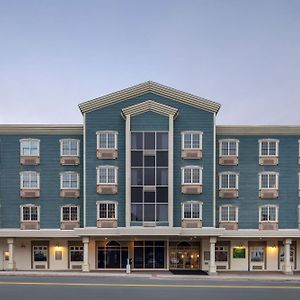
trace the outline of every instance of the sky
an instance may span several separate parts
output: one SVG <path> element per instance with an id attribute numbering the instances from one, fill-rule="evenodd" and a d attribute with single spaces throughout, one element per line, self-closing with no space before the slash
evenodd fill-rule
<path id="1" fill-rule="evenodd" d="M 114 0 L 106 1 L 80 0 L 0 0 L 0 123 L 77 124 L 83 121 L 78 107 L 79 103 L 150 80 L 218 102 L 222 106 L 217 118 L 217 125 L 259 124 L 272 125 L 300 125 L 300 0 L 147 0 Z"/>

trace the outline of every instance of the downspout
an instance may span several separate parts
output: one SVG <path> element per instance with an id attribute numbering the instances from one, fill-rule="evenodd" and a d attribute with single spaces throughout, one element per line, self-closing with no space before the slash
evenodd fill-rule
<path id="1" fill-rule="evenodd" d="M 84 112 L 83 119 L 83 226 L 85 229 L 86 225 L 86 115 Z"/>
<path id="2" fill-rule="evenodd" d="M 216 227 L 216 113 L 214 113 L 213 118 L 213 227 Z"/>

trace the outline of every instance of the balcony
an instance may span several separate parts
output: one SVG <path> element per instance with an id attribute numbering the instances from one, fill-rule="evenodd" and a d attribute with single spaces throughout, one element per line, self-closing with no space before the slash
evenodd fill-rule
<path id="1" fill-rule="evenodd" d="M 20 156 L 20 164 L 23 165 L 39 165 L 40 163 L 40 157 L 38 156 Z"/>
<path id="2" fill-rule="evenodd" d="M 97 158 L 100 159 L 117 159 L 118 157 L 118 151 L 115 149 L 97 149 Z"/>
<path id="3" fill-rule="evenodd" d="M 181 151 L 181 157 L 184 159 L 188 159 L 197 160 L 202 159 L 202 150 L 198 149 L 185 149 Z"/>

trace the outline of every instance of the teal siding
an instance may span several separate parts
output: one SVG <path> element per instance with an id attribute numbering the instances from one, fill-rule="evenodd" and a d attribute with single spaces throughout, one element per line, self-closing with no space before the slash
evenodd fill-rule
<path id="1" fill-rule="evenodd" d="M 78 199 L 66 198 L 59 197 L 60 187 L 60 172 L 65 171 L 76 171 L 80 172 L 80 180 L 81 196 L 83 190 L 82 163 L 78 166 L 61 166 L 59 161 L 60 157 L 60 145 L 59 140 L 63 138 L 75 138 L 81 140 L 80 146 L 82 146 L 82 136 L 74 135 L 1 135 L 0 138 L 0 227 L 5 228 L 19 228 L 20 220 L 20 205 L 27 204 L 33 204 L 40 205 L 41 209 L 40 214 L 41 228 L 59 228 L 60 224 L 60 206 L 67 204 L 73 204 L 80 205 L 81 219 L 83 210 L 82 203 L 82 197 Z M 19 140 L 23 138 L 36 138 L 40 139 L 40 153 L 41 163 L 37 166 L 24 166 L 20 165 L 20 145 Z M 19 172 L 28 170 L 40 172 L 40 186 L 41 194 L 40 198 L 28 198 L 24 199 L 20 198 L 20 177 Z M 80 152 L 82 155 L 82 148 Z"/>
<path id="2" fill-rule="evenodd" d="M 203 226 L 213 226 L 213 204 L 212 200 L 213 194 L 213 153 L 211 149 L 213 149 L 213 114 L 201 110 L 161 96 L 149 93 L 144 95 L 121 102 L 86 114 L 86 149 L 87 159 L 86 163 L 87 185 L 87 226 L 96 226 L 96 201 L 107 200 L 114 200 L 118 201 L 118 226 L 125 226 L 125 122 L 121 115 L 121 109 L 150 99 L 158 102 L 178 108 L 179 114 L 174 123 L 174 226 L 181 226 L 181 202 L 185 200 L 198 200 L 203 201 Z M 96 167 L 102 164 L 110 164 L 119 166 L 118 189 L 119 191 L 117 195 L 98 195 L 96 192 Z M 194 161 L 181 159 L 181 132 L 186 130 L 200 130 L 204 132 L 203 139 L 203 159 Z M 118 159 L 110 161 L 106 160 L 98 160 L 96 157 L 96 132 L 99 130 L 114 130 L 118 131 Z M 193 164 L 203 166 L 203 194 L 199 195 L 181 195 L 181 167 Z M 166 130 L 168 127 L 167 118 L 149 112 L 133 118 L 132 130 Z"/>
<path id="3" fill-rule="evenodd" d="M 240 195 L 238 199 L 217 199 L 218 206 L 222 204 L 234 204 L 239 206 L 239 227 L 242 229 L 249 229 L 258 228 L 259 212 L 258 206 L 266 204 L 274 204 L 279 206 L 279 229 L 298 228 L 298 206 L 299 202 L 298 189 L 298 173 L 300 169 L 298 162 L 299 147 L 298 142 L 299 136 L 234 136 L 218 136 L 218 140 L 224 138 L 235 138 L 240 140 L 239 145 L 239 166 L 218 166 L 218 172 L 223 171 L 235 171 L 240 174 L 239 181 L 239 189 Z M 259 156 L 259 145 L 258 140 L 265 138 L 274 138 L 280 140 L 279 147 L 279 166 L 260 166 L 258 162 Z M 278 199 L 260 199 L 258 194 L 259 188 L 259 178 L 258 174 L 263 171 L 272 171 L 279 172 L 279 195 Z"/>

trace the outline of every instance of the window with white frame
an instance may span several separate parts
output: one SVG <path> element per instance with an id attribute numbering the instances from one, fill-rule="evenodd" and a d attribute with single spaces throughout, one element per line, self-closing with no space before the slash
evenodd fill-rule
<path id="1" fill-rule="evenodd" d="M 61 182 L 61 189 L 79 189 L 79 173 L 70 171 L 68 172 L 63 172 L 60 174 Z"/>
<path id="2" fill-rule="evenodd" d="M 237 206 L 227 205 L 221 205 L 219 211 L 219 221 L 222 222 L 238 222 L 238 208 Z"/>
<path id="3" fill-rule="evenodd" d="M 259 207 L 259 222 L 278 222 L 278 206 L 274 205 L 267 205 Z"/>
<path id="4" fill-rule="evenodd" d="M 21 207 L 21 221 L 24 222 L 35 222 L 39 221 L 39 219 L 40 207 L 35 205 L 24 205 L 22 206 Z"/>
<path id="5" fill-rule="evenodd" d="M 259 189 L 278 189 L 279 174 L 276 172 L 263 172 L 259 174 Z"/>
<path id="6" fill-rule="evenodd" d="M 98 166 L 97 169 L 97 184 L 111 184 L 116 185 L 117 183 L 117 172 L 118 168 L 114 166 Z"/>
<path id="7" fill-rule="evenodd" d="M 187 166 L 182 168 L 182 184 L 202 184 L 202 167 L 196 166 Z"/>
<path id="8" fill-rule="evenodd" d="M 22 171 L 24 172 L 20 172 L 20 185 L 21 189 L 39 189 L 40 187 L 40 176 L 38 172 L 32 171 Z"/>
<path id="9" fill-rule="evenodd" d="M 182 219 L 198 219 L 202 220 L 202 202 L 196 201 L 187 201 L 182 203 Z"/>
<path id="10" fill-rule="evenodd" d="M 239 141 L 235 139 L 223 139 L 219 141 L 219 156 L 238 156 L 239 154 Z"/>
<path id="11" fill-rule="evenodd" d="M 271 139 L 262 139 L 264 140 L 259 140 L 259 155 L 262 156 L 273 156 L 278 157 L 279 149 L 279 140 Z"/>
<path id="12" fill-rule="evenodd" d="M 61 208 L 61 221 L 64 222 L 64 221 L 68 222 L 72 221 L 74 222 L 78 222 L 79 220 L 79 208 L 80 207 L 71 205 L 67 205 L 62 207 Z"/>
<path id="13" fill-rule="evenodd" d="M 238 175 L 237 173 L 229 172 L 223 172 L 219 174 L 219 189 L 238 189 Z"/>
<path id="14" fill-rule="evenodd" d="M 102 202 L 97 202 L 97 219 L 117 219 L 117 204 L 118 203 L 109 201 L 105 202 L 101 201 Z"/>
<path id="15" fill-rule="evenodd" d="M 39 156 L 40 154 L 40 140 L 38 139 L 21 139 L 20 142 L 20 155 L 23 156 Z"/>
<path id="16" fill-rule="evenodd" d="M 63 156 L 79 156 L 79 150 L 80 140 L 74 139 L 64 139 L 60 140 L 60 155 Z"/>
<path id="17" fill-rule="evenodd" d="M 184 131 L 186 132 L 182 132 L 182 149 L 185 150 L 193 149 L 196 150 L 201 150 L 202 148 L 202 137 L 203 133 L 200 131 Z"/>
<path id="18" fill-rule="evenodd" d="M 97 134 L 97 149 L 117 149 L 117 139 L 118 133 L 115 131 L 98 131 Z"/>

